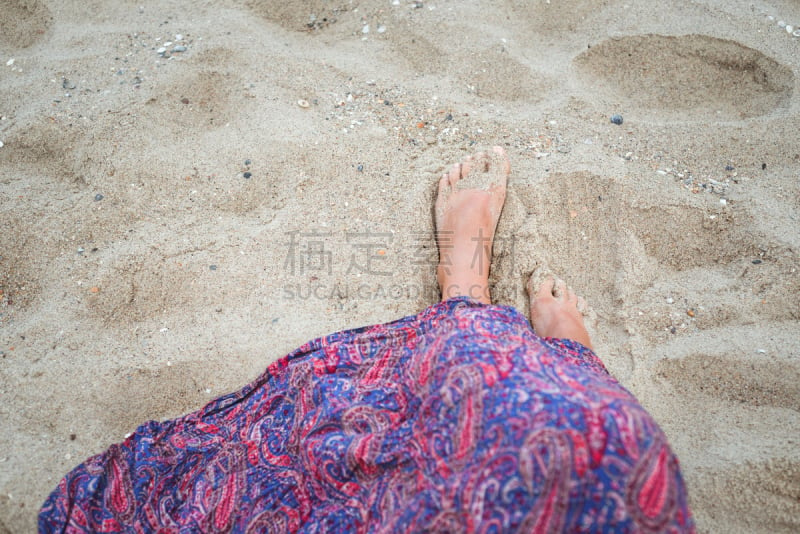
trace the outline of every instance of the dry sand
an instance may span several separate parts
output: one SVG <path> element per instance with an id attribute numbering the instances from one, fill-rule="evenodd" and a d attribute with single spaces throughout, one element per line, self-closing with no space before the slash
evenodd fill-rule
<path id="1" fill-rule="evenodd" d="M 0 345 L 0 532 L 32 532 L 40 504 L 64 474 L 89 455 L 98 453 L 146 420 L 177 417 L 245 384 L 275 359 L 316 335 L 413 314 L 434 301 L 431 206 L 438 171 L 470 151 L 503 144 L 512 160 L 509 200 L 500 224 L 493 276 L 497 301 L 526 309 L 522 276 L 539 266 L 562 274 L 593 305 L 596 348 L 615 376 L 635 393 L 666 430 L 682 462 L 700 532 L 797 532 L 800 527 L 800 226 L 800 41 L 775 24 L 779 19 L 800 27 L 798 1 L 656 0 L 381 1 L 189 1 L 1 0 L 0 13 Z M 621 127 L 608 121 L 613 112 L 625 117 Z"/>

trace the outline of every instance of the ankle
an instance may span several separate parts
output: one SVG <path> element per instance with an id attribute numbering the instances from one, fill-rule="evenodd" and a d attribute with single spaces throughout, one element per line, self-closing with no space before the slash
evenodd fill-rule
<path id="1" fill-rule="evenodd" d="M 592 349 L 590 337 L 582 319 L 574 317 L 573 315 L 568 313 L 551 312 L 537 317 L 532 322 L 535 332 L 541 337 L 546 337 L 562 339 L 567 339 L 581 344 Z"/>
<path id="2" fill-rule="evenodd" d="M 472 273 L 454 273 L 448 274 L 445 267 L 439 266 L 437 277 L 441 292 L 442 300 L 463 296 L 469 297 L 487 304 L 491 304 L 491 299 L 487 277 Z"/>

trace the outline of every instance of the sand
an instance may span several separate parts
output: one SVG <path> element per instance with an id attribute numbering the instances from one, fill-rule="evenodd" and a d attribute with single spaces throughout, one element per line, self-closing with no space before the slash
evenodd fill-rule
<path id="1" fill-rule="evenodd" d="M 175 418 L 247 383 L 278 357 L 311 338 L 346 328 L 386 321 L 412 314 L 435 301 L 432 202 L 438 172 L 465 154 L 497 144 L 508 150 L 512 163 L 508 201 L 499 225 L 492 279 L 497 302 L 525 309 L 524 276 L 538 268 L 562 275 L 593 306 L 591 329 L 598 352 L 614 375 L 640 398 L 666 431 L 682 463 L 700 532 L 796 532 L 800 527 L 800 180 L 800 42 L 775 23 L 780 20 L 800 27 L 800 5 L 795 0 L 638 2 L 573 0 L 466 1 L 437 0 L 149 2 L 2 0 L 0 4 L 0 484 L 0 532 L 32 532 L 39 506 L 68 469 L 124 437 L 145 420 Z M 609 122 L 615 112 L 624 117 L 622 126 Z"/>

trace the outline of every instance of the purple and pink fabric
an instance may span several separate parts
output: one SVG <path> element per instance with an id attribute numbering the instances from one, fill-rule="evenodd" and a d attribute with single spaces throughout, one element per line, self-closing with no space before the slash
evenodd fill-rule
<path id="1" fill-rule="evenodd" d="M 511 307 L 484 305 L 466 298 L 454 298 L 392 323 L 336 333 L 308 343 L 271 365 L 259 378 L 239 391 L 214 400 L 199 411 L 170 421 L 146 423 L 127 439 L 78 466 L 63 479 L 44 504 L 39 516 L 39 532 L 210 532 L 268 533 L 401 532 L 694 532 L 694 525 L 677 460 L 659 426 L 628 391 L 612 378 L 592 351 L 571 341 L 537 337 L 525 317 Z"/>

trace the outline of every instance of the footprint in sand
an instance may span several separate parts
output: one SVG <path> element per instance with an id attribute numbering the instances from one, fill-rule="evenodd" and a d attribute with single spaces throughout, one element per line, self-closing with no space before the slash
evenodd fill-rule
<path id="1" fill-rule="evenodd" d="M 447 52 L 418 31 L 407 22 L 401 31 L 391 33 L 388 37 L 388 43 L 395 56 L 402 59 L 410 69 L 418 73 L 431 74 L 446 70 L 448 66 Z"/>
<path id="2" fill-rule="evenodd" d="M 646 119 L 692 121 L 733 121 L 766 115 L 789 106 L 794 83 L 792 70 L 758 51 L 735 42 L 702 35 L 671 36 L 651 35 L 634 35 L 605 41 L 592 47 L 575 58 L 575 63 L 583 77 L 588 90 L 597 97 L 598 89 L 611 103 L 620 103 L 634 115 Z"/>
<path id="3" fill-rule="evenodd" d="M 169 407 L 169 413 L 182 413 L 194 409 L 208 398 L 196 363 L 178 361 L 156 370 L 131 366 L 125 362 L 118 362 L 119 367 L 111 371 L 112 379 L 101 381 L 90 381 L 83 395 L 87 398 L 87 403 L 96 408 L 95 416 L 102 424 L 105 431 L 117 435 L 124 435 L 133 428 L 157 414 L 164 413 L 165 407 Z"/>
<path id="4" fill-rule="evenodd" d="M 253 13 L 290 31 L 310 31 L 323 29 L 335 23 L 341 14 L 352 19 L 351 10 L 346 3 L 339 4 L 324 0 L 290 0 L 278 2 L 266 0 L 247 0 L 246 5 Z"/>
<path id="5" fill-rule="evenodd" d="M 169 116 L 173 118 L 167 124 L 176 134 L 197 129 L 207 130 L 222 127 L 236 116 L 237 106 L 232 105 L 232 92 L 230 88 L 240 81 L 236 76 L 210 69 L 205 69 L 196 74 L 179 78 L 163 84 L 158 96 L 152 97 L 144 104 L 142 113 L 149 119 L 158 120 L 158 117 Z"/>
<path id="6" fill-rule="evenodd" d="M 80 145 L 82 133 L 73 131 L 70 136 L 65 136 L 63 127 L 43 118 L 33 123 L 26 128 L 16 130 L 7 139 L 7 145 L 0 155 L 0 164 L 15 168 L 21 173 L 26 173 L 35 168 L 37 173 L 52 176 L 58 181 L 71 186 L 86 186 L 84 175 L 87 171 L 87 162 L 82 159 L 79 151 L 75 150 L 76 146 Z"/>
<path id="7" fill-rule="evenodd" d="M 531 185 L 519 184 L 515 187 L 516 194 L 530 215 L 519 231 L 525 236 L 529 231 L 533 240 L 521 239 L 516 252 L 524 257 L 529 246 L 533 255 L 537 249 L 552 251 L 548 264 L 555 272 L 573 272 L 575 265 L 593 265 L 585 274 L 585 280 L 572 281 L 581 288 L 597 288 L 596 294 L 591 291 L 586 296 L 590 301 L 610 307 L 614 305 L 613 295 L 619 294 L 618 282 L 605 273 L 624 272 L 635 279 L 638 266 L 655 262 L 662 267 L 677 271 L 728 263 L 758 252 L 754 239 L 737 224 L 733 214 L 721 213 L 710 219 L 707 209 L 691 206 L 649 205 L 622 181 L 595 175 L 587 172 L 554 173 L 542 184 Z M 551 198 L 561 198 L 562 202 L 551 202 Z"/>
<path id="8" fill-rule="evenodd" d="M 752 324 L 740 324 L 692 336 L 678 336 L 674 341 L 655 348 L 651 357 L 655 376 L 667 384 L 668 393 L 662 397 L 667 405 L 665 414 L 678 409 L 688 413 L 686 421 L 702 422 L 697 426 L 688 427 L 686 422 L 676 422 L 675 434 L 690 442 L 694 448 L 708 452 L 700 458 L 687 459 L 687 464 L 703 463 L 686 471 L 693 498 L 706 504 L 701 511 L 704 519 L 712 518 L 718 531 L 737 531 L 742 528 L 741 521 L 745 521 L 748 532 L 797 532 L 800 502 L 796 497 L 800 478 L 800 458 L 795 451 L 796 429 L 800 423 L 800 374 L 791 354 L 793 335 L 780 327 Z M 768 347 L 764 353 L 741 350 L 755 345 Z M 737 527 L 725 525 L 726 518 L 736 518 Z"/>
<path id="9" fill-rule="evenodd" d="M 86 294 L 87 307 L 91 314 L 104 324 L 119 324 L 145 321 L 164 313 L 173 312 L 178 309 L 192 312 L 214 305 L 213 277 L 207 276 L 208 265 L 211 261 L 206 252 L 176 252 L 168 255 L 156 250 L 140 248 L 129 255 L 109 252 L 107 260 L 89 275 L 100 290 Z"/>
<path id="10" fill-rule="evenodd" d="M 458 66 L 457 73 L 463 84 L 480 97 L 508 101 L 516 101 L 537 102 L 542 100 L 550 88 L 549 79 L 539 74 L 534 75 L 530 68 L 515 59 L 500 45 L 483 50 L 476 54 L 472 53 L 466 54 L 454 62 Z"/>
<path id="11" fill-rule="evenodd" d="M 611 0 L 559 0 L 555 1 L 533 0 L 507 0 L 507 5 L 516 16 L 517 20 L 527 23 L 531 30 L 537 33 L 551 33 L 567 31 L 575 31 L 579 26 L 598 12 L 612 3 Z"/>
<path id="12" fill-rule="evenodd" d="M 35 0 L 11 0 L 3 2 L 0 8 L 0 48 L 21 49 L 29 47 L 37 42 L 44 35 L 51 25 L 53 20 L 51 13 L 42 2 Z"/>
<path id="13" fill-rule="evenodd" d="M 40 278 L 41 268 L 26 250 L 26 246 L 32 245 L 36 241 L 13 214 L 9 219 L 5 214 L 0 217 L 0 248 L 3 252 L 0 258 L 0 307 L 2 311 L 0 317 L 28 309 L 41 293 L 41 282 Z"/>
<path id="14" fill-rule="evenodd" d="M 746 403 L 750 406 L 761 406 L 800 410 L 800 373 L 797 368 L 780 361 L 763 356 L 756 358 L 723 350 L 716 354 L 708 354 L 700 352 L 689 352 L 679 357 L 664 358 L 655 364 L 655 373 L 671 383 L 675 389 L 694 396 L 710 396 L 717 400 L 737 404 Z M 759 333 L 757 328 L 750 327 L 756 337 Z"/>
<path id="15" fill-rule="evenodd" d="M 697 470 L 699 476 L 694 480 L 689 480 L 691 494 L 696 501 L 704 503 L 702 513 L 708 517 L 708 531 L 723 532 L 757 532 L 775 534 L 797 534 L 800 512 L 800 500 L 798 496 L 798 481 L 800 477 L 800 460 L 776 456 L 767 460 L 749 461 L 741 464 L 727 463 L 720 465 L 705 466 Z"/>

